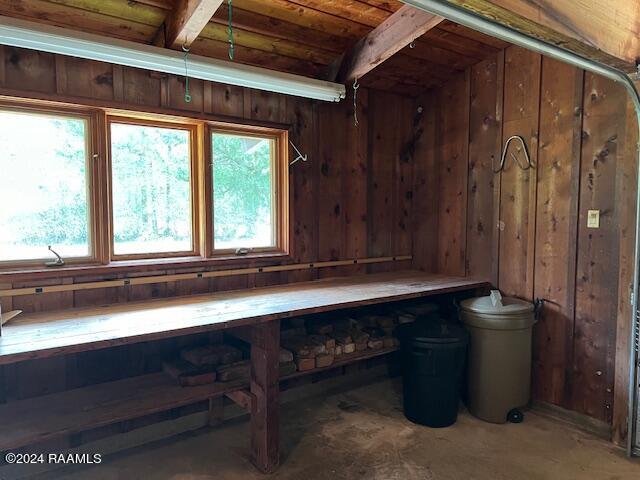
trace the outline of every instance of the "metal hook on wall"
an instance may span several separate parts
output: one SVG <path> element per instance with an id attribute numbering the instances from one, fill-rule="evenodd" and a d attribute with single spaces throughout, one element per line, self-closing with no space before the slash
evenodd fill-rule
<path id="1" fill-rule="evenodd" d="M 525 171 L 533 167 L 524 138 L 518 135 L 513 135 L 506 140 L 502 153 L 500 163 L 498 168 L 493 168 L 493 172 L 497 174 L 505 169 L 506 159 L 506 155 L 508 151 L 510 143 L 514 140 L 518 140 L 522 146 L 522 150 L 524 153 L 526 164 L 523 166 L 517 156 L 513 153 L 511 153 L 511 157 L 520 168 Z"/>
<path id="2" fill-rule="evenodd" d="M 291 145 L 297 154 L 297 156 L 294 160 L 290 162 L 290 166 L 301 160 L 301 161 L 305 162 L 308 160 L 308 156 L 305 154 L 303 155 L 293 142 L 289 140 L 290 145 Z"/>
<path id="3" fill-rule="evenodd" d="M 358 105 L 357 104 L 357 92 L 360 86 L 357 76 L 354 80 L 353 87 L 353 97 L 354 119 L 354 125 L 355 127 L 359 126 L 359 124 L 357 112 Z"/>

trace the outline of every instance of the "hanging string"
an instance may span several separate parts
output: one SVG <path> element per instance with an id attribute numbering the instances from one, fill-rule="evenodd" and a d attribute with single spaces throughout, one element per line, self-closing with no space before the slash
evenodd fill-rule
<path id="1" fill-rule="evenodd" d="M 228 53 L 230 60 L 234 60 L 234 42 L 233 36 L 232 13 L 233 8 L 232 5 L 232 0 L 228 0 L 228 31 L 229 53 Z"/>
<path id="2" fill-rule="evenodd" d="M 192 98 L 189 91 L 189 83 L 188 66 L 187 59 L 189 52 L 189 48 L 185 45 L 183 45 L 182 48 L 184 52 L 184 56 L 185 78 L 185 92 L 184 99 L 186 103 L 190 103 L 192 99 Z"/>
<path id="3" fill-rule="evenodd" d="M 360 85 L 359 85 L 357 77 L 356 77 L 354 81 L 353 88 L 353 96 L 354 118 L 354 126 L 358 126 L 359 125 L 357 113 L 357 90 L 359 89 Z"/>

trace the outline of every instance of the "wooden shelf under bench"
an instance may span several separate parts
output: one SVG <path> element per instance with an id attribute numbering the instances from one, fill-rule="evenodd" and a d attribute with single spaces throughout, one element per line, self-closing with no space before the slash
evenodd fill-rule
<path id="1" fill-rule="evenodd" d="M 335 278 L 237 291 L 70 310 L 25 315 L 6 325 L 0 338 L 0 366 L 25 360 L 38 359 L 120 345 L 244 326 L 251 346 L 251 381 L 183 387 L 174 384 L 163 374 L 147 375 L 0 405 L 0 451 L 34 443 L 228 394 L 250 410 L 251 456 L 256 468 L 265 473 L 275 472 L 279 463 L 279 381 L 337 367 L 392 352 L 396 349 L 368 351 L 346 355 L 329 367 L 279 377 L 280 320 L 290 317 L 465 291 L 473 292 L 488 287 L 487 282 L 475 279 L 408 271 Z"/>
<path id="2" fill-rule="evenodd" d="M 186 387 L 180 386 L 165 373 L 155 373 L 66 391 L 0 405 L 0 423 L 2 430 L 0 437 L 0 452 L 11 449 L 15 449 L 67 435 L 195 403 L 224 395 L 231 392 L 249 388 L 249 382 L 245 380 Z M 280 377 L 281 381 L 337 368 L 395 352 L 397 347 L 364 351 L 342 356 L 330 366 L 294 373 Z"/>

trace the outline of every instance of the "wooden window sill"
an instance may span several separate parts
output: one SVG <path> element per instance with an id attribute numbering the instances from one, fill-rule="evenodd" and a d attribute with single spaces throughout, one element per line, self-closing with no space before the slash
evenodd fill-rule
<path id="1" fill-rule="evenodd" d="M 294 262 L 289 254 L 281 252 L 261 252 L 241 256 L 235 255 L 226 255 L 209 258 L 197 257 L 182 257 L 155 259 L 124 260 L 114 261 L 108 264 L 93 264 L 71 265 L 60 267 L 49 267 L 39 266 L 32 268 L 17 268 L 0 271 L 0 282 L 28 281 L 55 278 L 64 278 L 80 276 L 113 275 L 158 271 L 192 269 L 215 267 L 238 267 L 245 268 L 264 265 L 275 262 L 281 265 Z"/>

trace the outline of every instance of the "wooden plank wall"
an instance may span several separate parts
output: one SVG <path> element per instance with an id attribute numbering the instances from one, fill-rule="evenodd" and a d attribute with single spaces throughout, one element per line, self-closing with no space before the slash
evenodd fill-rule
<path id="1" fill-rule="evenodd" d="M 292 261 L 297 263 L 360 257 L 411 255 L 412 175 L 412 157 L 400 158 L 411 138 L 414 104 L 408 97 L 363 89 L 358 92 L 359 126 L 353 126 L 353 99 L 332 104 L 192 79 L 189 84 L 193 102 L 184 103 L 184 78 L 33 51 L 3 47 L 0 51 L 0 95 L 59 101 L 85 105 L 200 117 L 241 123 L 268 122 L 290 126 L 290 139 L 309 156 L 309 162 L 299 162 L 290 169 L 290 202 Z M 12 306 L 28 312 L 204 292 L 252 287 L 362 272 L 365 266 L 349 266 L 317 271 L 281 272 L 141 286 L 92 290 L 36 296 L 15 297 Z M 10 284 L 16 287 L 79 282 L 119 278 L 115 275 L 84 276 L 4 283 L 4 288 Z M 375 271 L 393 268 L 407 268 L 410 264 L 403 262 L 397 264 L 371 267 Z M 142 275 L 185 272 L 189 269 L 159 269 Z M 394 129 L 388 129 L 387 114 L 394 111 Z M 251 262 L 240 260 L 238 266 L 252 266 Z M 3 299 L 3 307 L 8 308 L 10 300 Z M 380 192 L 384 192 L 384 200 L 379 202 Z M 119 274 L 131 276 L 130 271 Z"/>
<path id="2" fill-rule="evenodd" d="M 297 263 L 381 255 L 411 255 L 412 180 L 413 157 L 405 152 L 413 136 L 414 102 L 405 97 L 361 88 L 358 92 L 359 126 L 353 126 L 353 98 L 336 105 L 196 80 L 190 82 L 192 103 L 184 103 L 184 79 L 167 75 L 84 60 L 0 46 L 0 95 L 67 102 L 77 104 L 181 115 L 243 123 L 254 121 L 286 124 L 290 126 L 290 138 L 310 159 L 306 162 L 299 162 L 290 169 L 290 200 L 292 261 Z M 72 355 L 40 362 L 24 362 L 6 368 L 4 386 L 0 384 L 0 399 L 15 400 L 114 379 L 158 371 L 161 361 L 182 345 L 208 341 L 201 335 Z M 3 309 L 20 309 L 31 312 L 233 289 L 316 279 L 318 270 L 269 273 L 141 286 L 91 290 L 1 299 Z M 3 282 L 0 286 L 4 288 L 114 279 L 122 274 L 114 274 Z M 363 265 L 323 270 L 322 275 L 347 275 L 363 272 Z M 135 275 L 182 273 L 190 269 L 159 269 Z M 399 262 L 393 265 L 377 266 L 374 270 L 407 268 L 411 263 Z M 394 111 L 394 128 L 390 130 L 387 114 Z M 379 191 L 386 192 L 384 201 L 380 201 Z"/>
<path id="3" fill-rule="evenodd" d="M 626 434 L 630 310 L 629 301 L 635 229 L 636 155 L 637 124 L 623 87 L 613 82 L 517 47 L 508 47 L 503 53 L 470 68 L 466 75 L 430 95 L 422 123 L 426 133 L 417 148 L 415 171 L 417 184 L 414 190 L 430 200 L 416 199 L 414 225 L 415 267 L 450 273 L 459 271 L 464 260 L 464 274 L 486 277 L 506 293 L 527 299 L 544 298 L 547 304 L 534 333 L 533 399 L 547 402 L 611 424 L 615 441 L 622 442 Z M 499 164 L 502 144 L 512 135 L 524 136 L 534 168 L 523 172 L 508 154 L 504 172 L 494 175 L 491 167 Z M 589 209 L 600 209 L 600 229 L 588 229 L 585 224 Z M 510 149 L 524 164 L 522 153 L 512 144 Z M 427 252 L 419 245 L 438 245 Z M 440 206 L 429 207 L 432 198 Z"/>

